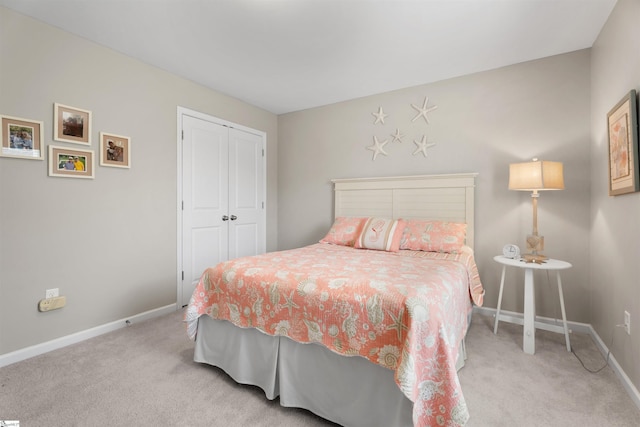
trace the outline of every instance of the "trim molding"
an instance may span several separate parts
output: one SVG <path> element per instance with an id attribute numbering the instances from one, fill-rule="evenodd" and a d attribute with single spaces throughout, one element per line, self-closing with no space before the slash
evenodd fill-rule
<path id="1" fill-rule="evenodd" d="M 609 353 L 609 364 L 635 404 L 640 410 L 640 393 L 626 374 L 613 355 Z M 604 343 L 593 327 L 589 325 L 591 335 L 602 355 L 606 358 L 609 351 L 608 347 Z"/>
<path id="2" fill-rule="evenodd" d="M 608 364 L 614 372 L 636 406 L 640 409 L 640 393 L 619 364 L 613 354 L 609 354 Z M 571 333 L 573 331 L 590 335 L 605 360 L 607 359 L 608 348 L 602 340 L 591 324 L 567 321 Z M 501 310 L 501 314 L 513 321 L 513 323 L 523 324 L 523 314 L 520 313 Z M 481 315 L 495 318 L 496 308 L 474 307 L 473 312 Z M 545 317 L 537 316 L 536 321 L 552 325 L 556 325 L 558 320 Z"/>
<path id="3" fill-rule="evenodd" d="M 21 361 L 55 350 L 110 332 L 127 327 L 129 324 L 136 323 L 161 316 L 176 311 L 177 306 L 175 303 L 166 306 L 151 310 L 85 330 L 42 343 L 4 354 L 0 356 L 0 368 Z"/>

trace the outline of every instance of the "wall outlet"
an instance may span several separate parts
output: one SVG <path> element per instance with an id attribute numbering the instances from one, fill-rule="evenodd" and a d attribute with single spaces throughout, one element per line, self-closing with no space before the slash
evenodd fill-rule
<path id="1" fill-rule="evenodd" d="M 51 289 L 47 289 L 46 292 L 45 297 L 46 299 L 58 297 L 59 295 L 59 288 L 55 288 Z"/>
<path id="2" fill-rule="evenodd" d="M 628 311 L 624 311 L 624 326 L 626 333 L 630 335 L 630 314 Z"/>

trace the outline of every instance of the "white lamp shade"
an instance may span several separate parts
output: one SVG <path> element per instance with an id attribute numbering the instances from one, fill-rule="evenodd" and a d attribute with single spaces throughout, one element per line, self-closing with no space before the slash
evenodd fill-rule
<path id="1" fill-rule="evenodd" d="M 563 169 L 563 165 L 561 162 L 545 161 L 533 161 L 529 162 L 510 164 L 509 181 L 509 190 L 531 191 L 554 190 L 564 190 Z"/>

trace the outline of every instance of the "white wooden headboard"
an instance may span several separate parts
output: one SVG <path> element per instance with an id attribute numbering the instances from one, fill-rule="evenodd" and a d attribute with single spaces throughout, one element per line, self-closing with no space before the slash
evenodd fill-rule
<path id="1" fill-rule="evenodd" d="M 375 216 L 391 218 L 418 218 L 467 223 L 467 245 L 474 248 L 474 190 L 476 173 L 466 173 L 462 174 L 451 174 L 374 178 L 333 179 L 335 195 L 335 216 Z"/>

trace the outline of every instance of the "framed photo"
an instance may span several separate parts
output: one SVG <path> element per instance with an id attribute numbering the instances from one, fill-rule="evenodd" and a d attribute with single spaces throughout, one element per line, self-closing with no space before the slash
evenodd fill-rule
<path id="1" fill-rule="evenodd" d="M 130 168 L 131 152 L 131 145 L 129 137 L 108 133 L 100 132 L 100 165 L 104 166 L 124 168 Z"/>
<path id="2" fill-rule="evenodd" d="M 640 185 L 638 161 L 638 124 L 636 90 L 631 90 L 608 114 L 607 119 L 609 150 L 609 195 L 613 196 L 640 191 Z"/>
<path id="3" fill-rule="evenodd" d="M 58 141 L 90 145 L 91 141 L 91 113 L 90 111 L 55 103 L 54 106 L 54 140 Z"/>
<path id="4" fill-rule="evenodd" d="M 2 144 L 0 156 L 27 159 L 44 160 L 44 152 L 43 122 L 7 116 L 0 116 L 1 126 L 1 138 Z"/>
<path id="5" fill-rule="evenodd" d="M 94 179 L 94 152 L 89 150 L 72 149 L 65 147 L 49 145 L 49 176 L 73 178 L 85 178 Z"/>

